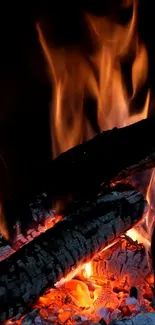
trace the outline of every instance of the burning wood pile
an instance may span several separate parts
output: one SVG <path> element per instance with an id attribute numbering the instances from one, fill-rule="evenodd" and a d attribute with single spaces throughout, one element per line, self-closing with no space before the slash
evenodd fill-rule
<path id="1" fill-rule="evenodd" d="M 21 202 L 13 200 L 0 207 L 1 219 L 8 220 L 12 214 L 20 219 L 20 214 L 38 223 L 23 234 L 18 226 L 16 239 L 12 244 L 1 236 L 0 251 L 0 322 L 9 325 L 47 325 L 54 324 L 77 325 L 101 324 L 120 325 L 126 324 L 139 325 L 155 324 L 155 290 L 154 286 L 155 254 L 155 232 L 152 233 L 154 225 L 154 207 L 152 197 L 154 182 L 155 152 L 155 117 L 148 118 L 150 91 L 148 84 L 148 58 L 145 46 L 139 41 L 136 15 L 139 1 L 134 1 L 123 1 L 124 8 L 132 6 L 131 20 L 125 26 L 114 26 L 110 19 L 98 19 L 87 15 L 86 19 L 94 39 L 94 52 L 90 56 L 76 49 L 66 50 L 51 47 L 45 36 L 44 24 L 40 21 L 36 26 L 40 42 L 48 64 L 54 90 L 51 118 L 52 122 L 52 147 L 55 159 L 50 162 L 47 179 L 41 187 L 40 193 L 33 198 L 23 198 Z M 95 130 L 84 114 L 84 96 L 90 94 L 97 100 L 97 110 L 96 117 L 98 124 Z M 137 96 L 142 88 L 146 88 L 143 106 L 139 114 L 128 114 Z M 147 189 L 139 180 L 139 187 L 136 181 L 149 169 L 152 176 Z M 131 69 L 126 88 L 123 84 L 124 75 L 122 71 L 124 65 Z M 6 236 L 8 230 L 1 224 L 1 233 Z"/>
<path id="2" fill-rule="evenodd" d="M 154 313 L 146 313 L 154 311 L 151 305 L 152 295 L 151 289 L 154 279 L 148 264 L 148 258 L 143 245 L 123 234 L 135 224 L 144 216 L 143 223 L 148 209 L 142 195 L 129 185 L 118 185 L 103 195 L 99 195 L 94 201 L 88 201 L 73 212 L 62 219 L 52 216 L 47 218 L 45 227 L 38 224 L 38 234 L 34 229 L 28 231 L 27 237 L 19 234 L 16 241 L 16 253 L 10 252 L 3 239 L 1 250 L 4 259 L 1 265 L 0 281 L 1 285 L 1 320 L 12 317 L 6 324 L 59 324 L 90 324 L 98 321 L 108 323 L 113 319 L 132 318 L 137 320 L 137 314 L 144 314 L 144 320 L 154 317 Z M 47 290 L 44 296 L 35 301 L 46 288 L 54 285 L 57 287 Z M 6 246 L 6 254 L 12 254 L 7 260 L 4 255 Z M 32 312 L 27 312 L 32 303 L 34 303 Z M 25 310 L 26 315 L 21 317 Z M 41 236 L 39 232 L 45 231 Z M 20 244 L 25 245 L 19 249 Z M 112 244 L 109 248 L 105 246 Z"/>
<path id="3" fill-rule="evenodd" d="M 144 235 L 144 245 L 131 238 L 129 230 L 135 226 L 134 232 L 139 233 L 138 226 L 145 230 L 145 222 L 150 208 L 142 194 L 127 182 L 120 182 L 127 176 L 132 175 L 138 170 L 147 169 L 155 165 L 154 155 L 155 149 L 153 142 L 139 150 L 136 155 L 130 155 L 130 143 L 135 130 L 142 134 L 147 130 L 151 140 L 155 123 L 153 117 L 122 129 L 118 129 L 98 135 L 93 139 L 59 156 L 53 163 L 53 170 L 57 168 L 57 181 L 60 186 L 62 181 L 60 197 L 66 196 L 66 191 L 72 195 L 65 213 L 60 217 L 53 212 L 53 217 L 48 216 L 44 227 L 40 225 L 34 230 L 29 230 L 25 238 L 19 233 L 14 248 L 15 252 L 6 250 L 6 254 L 11 255 L 1 261 L 0 274 L 0 321 L 11 319 L 8 323 L 19 324 L 56 323 L 74 324 L 81 323 L 88 324 L 99 321 L 102 317 L 108 323 L 115 319 L 138 317 L 134 315 L 145 313 L 145 317 L 155 317 L 153 313 L 147 316 L 147 312 L 153 312 L 151 287 L 154 283 L 152 270 L 148 263 L 148 256 L 146 248 L 150 249 L 150 242 Z M 104 167 L 111 159 L 112 151 L 108 149 L 109 155 L 102 157 L 102 144 L 106 136 L 106 143 L 111 143 L 111 149 L 115 138 L 119 148 L 128 142 L 128 155 L 115 160 L 115 168 L 106 173 Z M 72 174 L 80 164 L 85 170 L 80 179 L 74 178 L 78 186 L 73 186 L 72 178 L 64 188 L 65 175 L 62 179 L 61 167 L 66 165 Z M 91 166 L 93 171 L 95 164 L 98 168 L 97 177 L 92 177 L 92 186 L 87 184 L 88 177 L 85 166 Z M 81 194 L 78 190 L 81 183 L 87 191 L 87 198 L 81 199 Z M 25 208 L 32 214 L 32 219 L 36 212 L 36 206 L 32 203 Z M 57 187 L 54 187 L 53 198 L 58 199 Z M 22 317 L 33 304 L 34 310 Z M 6 247 L 3 243 L 3 255 Z M 87 270 L 90 263 L 91 270 Z"/>

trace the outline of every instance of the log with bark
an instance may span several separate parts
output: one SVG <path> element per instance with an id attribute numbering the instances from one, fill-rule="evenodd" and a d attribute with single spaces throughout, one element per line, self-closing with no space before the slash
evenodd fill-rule
<path id="1" fill-rule="evenodd" d="M 103 195 L 98 196 L 92 200 L 86 202 L 81 207 L 67 215 L 58 223 L 52 228 L 48 230 L 23 247 L 8 258 L 0 263 L 0 322 L 22 312 L 34 302 L 47 288 L 52 286 L 58 281 L 64 277 L 70 272 L 76 269 L 76 267 L 86 262 L 104 247 L 112 242 L 119 236 L 137 223 L 141 219 L 147 204 L 140 192 L 137 191 L 130 186 L 125 185 L 121 186 L 117 186 L 110 191 Z"/>
<path id="2" fill-rule="evenodd" d="M 155 312 L 151 312 L 153 313 L 149 313 L 137 315 L 136 316 L 129 319 L 130 318 L 126 319 L 118 320 L 114 320 L 108 325 L 154 325 L 155 323 Z"/>
<path id="3" fill-rule="evenodd" d="M 44 182 L 40 182 L 40 189 L 38 183 L 36 193 L 30 194 L 31 188 L 29 193 L 21 193 L 20 197 L 13 198 L 4 204 L 4 209 L 5 219 L 9 220 L 8 225 L 11 229 L 10 234 L 12 231 L 12 220 L 20 220 L 24 229 L 28 225 L 24 224 L 34 219 L 45 218 L 51 208 L 55 207 L 55 202 L 59 201 L 59 207 L 65 207 L 72 202 L 85 200 L 83 198 L 89 198 L 104 189 L 112 183 L 134 174 L 139 171 L 143 171 L 155 166 L 155 143 L 154 139 L 155 127 L 155 118 L 150 118 L 120 129 L 115 128 L 109 131 L 105 131 L 94 138 L 80 145 L 73 148 L 62 154 L 56 159 L 50 162 L 45 172 L 41 171 L 38 180 L 43 173 Z"/>

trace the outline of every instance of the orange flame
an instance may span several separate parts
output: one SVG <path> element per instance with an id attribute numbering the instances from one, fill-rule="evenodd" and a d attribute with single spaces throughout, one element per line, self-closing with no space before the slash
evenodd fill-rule
<path id="1" fill-rule="evenodd" d="M 94 136 L 96 132 L 112 128 L 116 126 L 121 127 L 130 124 L 147 117 L 150 99 L 150 90 L 148 89 L 143 105 L 143 109 L 137 114 L 130 114 L 130 107 L 140 90 L 147 85 L 148 71 L 149 66 L 148 61 L 148 55 L 145 45 L 140 41 L 138 35 L 137 20 L 139 0 L 124 0 L 121 5 L 125 8 L 132 5 L 133 9 L 131 18 L 129 22 L 123 25 L 112 19 L 110 15 L 106 17 L 98 17 L 89 14 L 85 14 L 84 19 L 87 24 L 90 36 L 93 42 L 94 46 L 92 53 L 84 51 L 82 47 L 77 48 L 55 48 L 52 44 L 52 40 L 48 39 L 41 22 L 37 22 L 36 27 L 40 43 L 47 62 L 49 72 L 53 91 L 53 95 L 51 107 L 51 132 L 53 157 L 57 156 L 68 149 Z M 97 130 L 92 124 L 85 111 L 85 99 L 88 97 L 95 98 L 94 109 L 96 116 Z M 126 83 L 123 70 L 123 62 L 127 62 L 130 69 L 129 77 Z M 1 229 L 6 238 L 8 237 L 5 222 L 1 222 Z M 128 88 L 131 88 L 129 93 Z"/>
<path id="2" fill-rule="evenodd" d="M 54 91 L 53 101 L 51 107 L 51 119 L 52 151 L 55 157 L 70 148 L 95 135 L 95 131 L 85 113 L 85 106 L 84 99 L 89 95 L 96 99 L 96 114 L 98 127 L 100 131 L 112 128 L 116 126 L 121 127 L 147 117 L 150 97 L 149 89 L 147 94 L 143 109 L 140 113 L 130 117 L 130 105 L 138 92 L 147 83 L 148 69 L 148 58 L 147 51 L 144 44 L 138 40 L 138 35 L 137 22 L 138 4 L 138 0 L 133 0 L 133 11 L 131 19 L 124 27 L 109 17 L 98 17 L 88 14 L 85 17 L 94 46 L 94 54 L 84 53 L 82 48 L 58 49 L 54 48 L 51 44 L 51 40 L 47 39 L 42 27 L 42 23 L 37 23 L 37 29 L 40 42 L 47 61 Z M 132 93 L 128 94 L 127 87 L 122 70 L 122 62 L 129 59 L 131 57 L 130 70 L 130 74 L 132 86 Z M 127 7 L 131 2 L 125 1 L 123 5 Z"/>
<path id="3" fill-rule="evenodd" d="M 2 203 L 0 201 L 0 235 L 1 233 L 4 237 L 4 238 L 8 240 L 9 239 L 9 235 L 6 223 L 4 214 L 3 209 Z"/>
<path id="4" fill-rule="evenodd" d="M 99 131 L 128 125 L 142 119 L 147 118 L 150 100 L 150 91 L 148 88 L 143 103 L 143 108 L 137 114 L 130 114 L 130 108 L 140 90 L 147 85 L 149 64 L 148 61 L 148 54 L 144 43 L 139 39 L 137 21 L 139 5 L 139 0 L 124 0 L 121 6 L 125 8 L 132 6 L 132 13 L 131 18 L 128 23 L 122 25 L 109 16 L 103 17 L 98 17 L 91 14 L 85 14 L 85 18 L 94 46 L 94 50 L 93 54 L 83 52 L 82 48 L 65 48 L 57 49 L 52 46 L 51 41 L 47 38 L 41 23 L 37 23 L 37 29 L 39 38 L 45 57 L 47 61 L 54 91 L 53 101 L 51 107 L 51 122 L 52 150 L 55 157 L 70 148 L 95 135 L 95 131 L 85 113 L 85 104 L 84 100 L 87 95 L 92 96 L 96 101 L 96 114 L 98 129 Z M 146 249 L 150 248 L 150 239 L 152 226 L 153 222 L 152 213 L 148 212 L 146 219 L 148 230 L 150 234 L 147 238 L 136 229 L 131 230 L 128 234 L 133 238 L 141 242 L 145 245 Z M 125 80 L 125 74 L 123 71 L 123 62 L 127 62 L 130 69 L 129 77 L 127 83 Z M 151 179 L 146 198 L 150 200 L 152 184 Z M 90 264 L 85 266 L 85 272 L 89 278 L 90 272 Z"/>
<path id="5" fill-rule="evenodd" d="M 153 203 L 154 205 L 155 183 L 155 169 L 153 169 L 150 180 L 149 185 L 147 191 L 146 198 L 149 204 L 149 209 L 146 218 L 146 225 L 148 232 L 150 238 L 151 238 L 153 230 L 154 224 L 155 224 L 154 213 L 154 208 Z"/>

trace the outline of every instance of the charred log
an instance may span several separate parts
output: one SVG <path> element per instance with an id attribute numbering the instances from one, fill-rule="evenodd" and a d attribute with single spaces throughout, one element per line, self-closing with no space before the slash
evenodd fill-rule
<path id="1" fill-rule="evenodd" d="M 155 145 L 154 136 L 155 120 L 154 118 L 150 118 L 120 129 L 116 128 L 110 131 L 105 131 L 94 138 L 60 155 L 52 164 L 49 178 L 50 182 L 49 189 L 53 188 L 52 197 L 61 198 L 64 196 L 71 196 L 74 200 L 91 195 L 103 189 L 108 185 L 112 183 L 123 179 L 137 172 L 146 170 L 155 166 Z M 148 139 L 146 142 L 146 134 Z"/>
<path id="2" fill-rule="evenodd" d="M 8 228 L 10 225 L 10 235 L 13 228 L 12 222 L 16 220 L 21 220 L 22 227 L 24 228 L 34 219 L 40 221 L 41 217 L 43 220 L 49 214 L 49 210 L 54 207 L 55 202 L 59 201 L 59 207 L 64 207 L 69 206 L 71 202 L 81 201 L 95 195 L 104 190 L 112 183 L 123 179 L 138 172 L 151 168 L 155 166 L 155 143 L 154 138 L 155 118 L 150 118 L 120 129 L 116 128 L 110 131 L 105 131 L 94 138 L 78 146 L 73 148 L 62 154 L 58 158 L 51 162 L 49 166 L 44 173 L 44 185 L 41 180 L 40 189 L 37 183 L 38 196 L 34 192 L 30 198 L 30 193 L 21 193 L 21 196 L 12 199 L 4 203 L 4 212 L 6 221 L 8 221 Z M 148 139 L 146 142 L 146 134 Z"/>
<path id="3" fill-rule="evenodd" d="M 92 271 L 91 272 L 91 279 L 98 283 L 99 282 L 104 283 L 105 279 L 111 283 L 114 289 L 119 291 L 124 290 L 124 287 L 127 287 L 140 285 L 142 289 L 145 284 L 145 280 L 150 273 L 150 269 L 148 263 L 148 256 L 147 256 L 143 245 L 137 244 L 137 242 L 131 242 L 127 239 L 123 238 L 120 238 L 119 241 L 110 248 L 96 255 L 91 264 Z"/>
<path id="4" fill-rule="evenodd" d="M 30 242 L 5 260 L 0 263 L 0 321 L 2 321 L 24 311 L 26 307 L 31 306 L 36 299 L 44 292 L 46 288 L 53 286 L 57 282 L 82 263 L 85 263 L 104 247 L 112 242 L 119 236 L 137 223 L 142 217 L 146 202 L 140 193 L 135 190 L 130 186 L 124 186 L 124 190 L 117 187 L 107 194 L 98 196 L 94 200 L 88 201 L 78 209 L 65 217 L 52 228 Z"/>
<path id="5" fill-rule="evenodd" d="M 101 133 L 91 140 L 73 148 L 62 154 L 56 159 L 50 163 L 49 169 L 46 170 L 43 188 L 44 193 L 30 198 L 28 193 L 17 200 L 13 200 L 5 205 L 5 214 L 7 219 L 11 222 L 13 214 L 18 221 L 21 215 L 24 215 L 23 220 L 28 220 L 45 218 L 52 206 L 52 201 L 63 201 L 63 208 L 69 202 L 74 202 L 93 195 L 104 189 L 112 183 L 143 170 L 154 167 L 155 163 L 155 145 L 153 139 L 153 132 L 155 123 L 155 119 L 151 118 L 120 129 L 115 129 Z M 150 138 L 146 146 L 144 146 L 146 134 Z"/>

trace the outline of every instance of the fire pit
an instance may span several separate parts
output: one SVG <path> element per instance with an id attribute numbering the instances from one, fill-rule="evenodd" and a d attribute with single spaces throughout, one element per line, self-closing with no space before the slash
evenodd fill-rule
<path id="1" fill-rule="evenodd" d="M 0 238 L 0 321 L 7 325 L 39 325 L 56 324 L 77 325 L 101 324 L 119 325 L 128 324 L 137 325 L 155 324 L 154 249 L 155 232 L 154 227 L 154 212 L 155 146 L 155 117 L 148 117 L 151 94 L 149 83 L 149 63 L 147 47 L 139 37 L 138 20 L 139 0 L 123 1 L 119 4 L 121 13 L 125 12 L 125 22 L 120 13 L 108 12 L 105 17 L 86 12 L 82 14 L 83 24 L 88 32 L 85 36 L 91 44 L 88 51 L 83 44 L 60 46 L 54 44 L 53 37 L 47 22 L 39 17 L 35 23 L 39 43 L 45 58 L 53 91 L 50 117 L 53 160 L 49 162 L 47 174 L 48 179 L 44 179 L 37 193 L 30 197 L 19 200 L 9 200 L 0 206 L 0 215 L 1 219 L 0 230 L 2 234 Z M 9 241 L 5 220 L 9 220 L 13 214 L 19 221 L 21 213 L 26 218 L 35 222 L 23 233 L 18 222 L 14 242 Z"/>

